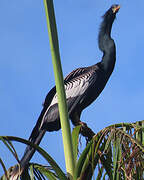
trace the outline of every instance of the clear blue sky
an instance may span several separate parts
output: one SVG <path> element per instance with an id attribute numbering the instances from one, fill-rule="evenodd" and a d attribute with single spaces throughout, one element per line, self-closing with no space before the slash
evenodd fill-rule
<path id="1" fill-rule="evenodd" d="M 104 0 L 54 0 L 55 4 L 56 18 L 59 38 L 61 57 L 64 75 L 79 67 L 92 65 L 101 60 L 102 54 L 98 49 L 97 40 L 98 31 L 101 20 L 101 17 L 112 4 L 117 3 L 122 6 L 113 25 L 112 36 L 115 41 L 117 50 L 117 59 L 115 69 L 106 87 L 97 100 L 83 112 L 81 120 L 85 122 L 96 132 L 111 124 L 123 122 L 133 122 L 144 119 L 144 68 L 144 25 L 143 14 L 144 0 L 135 1 L 125 0 L 126 1 Z M 18 136 L 27 139 L 36 122 L 42 108 L 42 104 L 47 93 L 54 85 L 54 77 L 52 67 L 44 7 L 42 0 L 26 0 L 22 1 L 16 0 L 11 1 L 7 0 L 1 0 L 0 3 L 0 101 L 0 112 L 1 116 L 0 135 L 7 135 Z M 61 131 L 51 133 L 47 133 L 43 139 L 41 145 L 64 169 L 64 162 Z M 0 142 L 0 156 L 8 168 L 17 163 L 12 156 Z M 25 149 L 24 145 L 16 143 L 17 152 L 21 157 Z M 36 154 L 32 160 L 41 163 L 45 163 L 41 157 Z M 0 176 L 3 172 L 0 165 Z"/>

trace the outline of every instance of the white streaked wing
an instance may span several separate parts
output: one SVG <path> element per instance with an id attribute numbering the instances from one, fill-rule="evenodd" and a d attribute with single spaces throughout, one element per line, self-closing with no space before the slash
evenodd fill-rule
<path id="1" fill-rule="evenodd" d="M 66 99 L 67 99 L 82 95 L 85 91 L 89 85 L 90 83 L 91 74 L 89 73 L 87 73 L 87 74 L 79 78 L 75 78 L 77 79 L 71 81 L 66 84 L 65 83 L 65 87 Z M 57 93 L 56 93 L 50 105 L 51 106 L 57 103 L 58 103 Z"/>
<path id="2" fill-rule="evenodd" d="M 77 97 L 78 97 L 78 101 L 80 100 L 80 96 L 85 92 L 90 84 L 93 83 L 93 78 L 92 73 L 93 75 L 94 71 L 87 73 L 80 77 L 74 79 L 69 82 L 68 82 L 64 85 L 65 87 L 66 99 Z M 42 127 L 43 123 L 47 113 L 52 106 L 58 103 L 57 93 L 56 93 L 52 100 L 43 117 L 43 120 L 42 120 L 40 128 Z"/>

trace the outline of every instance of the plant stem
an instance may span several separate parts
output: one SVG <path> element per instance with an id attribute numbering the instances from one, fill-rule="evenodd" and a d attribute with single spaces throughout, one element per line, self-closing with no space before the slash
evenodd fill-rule
<path id="1" fill-rule="evenodd" d="M 56 24 L 55 16 L 54 11 L 53 0 L 44 0 L 45 9 L 46 13 L 47 22 L 49 38 L 51 51 L 53 66 L 55 78 L 56 87 L 58 98 L 58 103 L 60 118 L 62 131 L 64 150 L 65 157 L 66 169 L 69 176 L 70 174 L 70 178 L 73 177 L 74 167 L 75 167 L 74 162 L 73 154 L 72 141 L 70 126 L 68 118 L 68 113 L 66 99 L 65 91 L 64 86 L 62 70 L 61 66 L 59 49 L 58 38 Z"/>

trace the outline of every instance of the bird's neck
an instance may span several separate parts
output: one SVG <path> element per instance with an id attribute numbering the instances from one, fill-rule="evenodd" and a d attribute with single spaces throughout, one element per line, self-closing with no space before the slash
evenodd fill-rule
<path id="1" fill-rule="evenodd" d="M 116 50 L 114 41 L 109 37 L 106 37 L 105 35 L 105 44 L 107 44 L 107 47 L 103 53 L 103 56 L 101 61 L 101 65 L 104 71 L 109 75 L 111 75 L 111 74 L 113 71 L 115 65 L 116 57 Z"/>
<path id="2" fill-rule="evenodd" d="M 101 60 L 101 65 L 104 71 L 109 75 L 111 75 L 112 71 L 113 71 L 116 59 L 116 50 L 114 41 L 111 37 L 111 30 L 113 22 L 113 21 L 106 23 L 106 21 L 104 20 L 101 25 L 100 31 L 99 34 L 99 47 L 100 49 L 103 53 L 102 62 Z"/>
<path id="3" fill-rule="evenodd" d="M 101 38 L 105 36 L 106 35 L 109 37 L 111 37 L 111 32 L 113 21 L 107 23 L 105 19 L 103 19 L 105 20 L 101 23 L 99 35 L 99 40 L 103 40 Z"/>

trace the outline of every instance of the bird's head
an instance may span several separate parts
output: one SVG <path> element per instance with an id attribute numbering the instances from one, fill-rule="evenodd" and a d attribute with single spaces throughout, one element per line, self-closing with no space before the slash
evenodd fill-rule
<path id="1" fill-rule="evenodd" d="M 111 6 L 106 12 L 103 16 L 103 20 L 100 26 L 100 29 L 98 38 L 98 42 L 100 50 L 104 52 L 107 51 L 108 51 L 108 47 L 106 42 L 106 38 L 107 40 L 110 44 L 110 39 L 112 39 L 111 36 L 111 29 L 114 21 L 116 17 L 116 13 L 119 11 L 120 7 L 119 5 L 115 4 Z"/>
<path id="2" fill-rule="evenodd" d="M 108 10 L 104 15 L 103 17 L 106 19 L 115 19 L 116 14 L 119 10 L 120 9 L 120 5 L 116 4 L 115 4 L 111 6 L 109 10 L 108 8 Z"/>
<path id="3" fill-rule="evenodd" d="M 111 11 L 112 9 L 112 13 L 115 14 L 119 11 L 120 7 L 120 5 L 114 4 L 116 5 L 112 5 L 110 9 Z"/>

